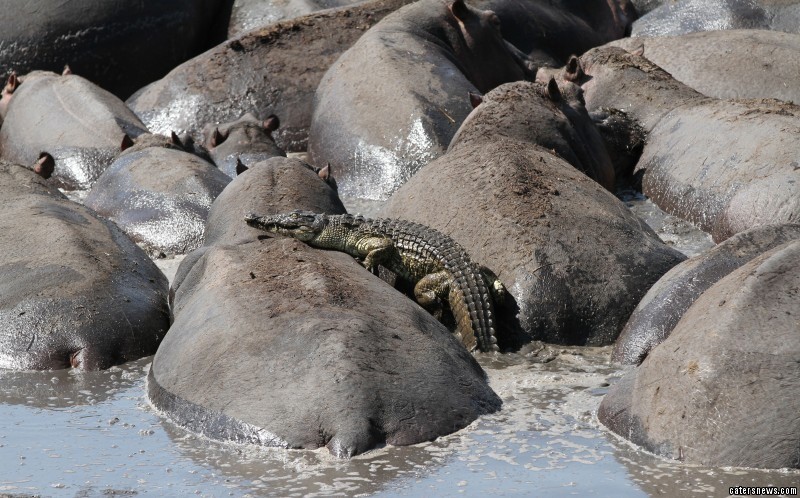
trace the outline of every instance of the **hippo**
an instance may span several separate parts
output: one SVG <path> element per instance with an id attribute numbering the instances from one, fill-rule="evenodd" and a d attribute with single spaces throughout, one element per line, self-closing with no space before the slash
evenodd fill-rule
<path id="1" fill-rule="evenodd" d="M 704 0 L 681 0 L 666 2 L 652 10 L 634 22 L 631 27 L 631 37 L 654 36 L 671 36 L 703 31 L 734 29 L 757 29 L 783 31 L 793 33 L 800 33 L 800 5 L 793 1 L 779 0 L 722 0 L 711 2 Z"/>
<path id="2" fill-rule="evenodd" d="M 603 154 L 602 143 L 581 142 L 581 136 L 559 110 L 562 105 L 551 100 L 567 94 L 566 90 L 557 94 L 540 84 L 521 82 L 503 85 L 488 93 L 462 125 L 446 153 L 422 169 L 391 197 L 380 215 L 418 222 L 447 234 L 463 246 L 475 262 L 494 270 L 508 291 L 505 304 L 498 307 L 498 344 L 502 351 L 515 350 L 533 339 L 562 344 L 604 345 L 613 343 L 640 298 L 663 274 L 686 257 L 666 245 L 613 194 L 569 164 L 570 142 L 586 156 Z"/>
<path id="3" fill-rule="evenodd" d="M 47 370 L 73 367 L 84 370 L 98 370 L 153 354 L 169 326 L 169 311 L 167 299 L 168 280 L 146 255 L 114 224 L 99 217 L 92 210 L 69 200 L 48 181 L 27 168 L 0 160 L 0 271 L 2 286 L 0 305 L 0 368 L 23 370 Z"/>
<path id="4" fill-rule="evenodd" d="M 566 63 L 571 55 L 580 54 L 593 47 L 624 37 L 629 31 L 636 14 L 627 1 L 613 0 L 562 0 L 556 1 L 534 0 L 523 1 L 515 0 L 481 0 L 470 3 L 476 8 L 493 11 L 499 17 L 503 37 L 525 54 L 538 65 L 558 67 Z"/>
<path id="5" fill-rule="evenodd" d="M 279 21 L 307 15 L 317 11 L 359 3 L 359 0 L 234 0 L 227 32 L 227 38 L 235 38 L 250 30 L 261 28 Z"/>
<path id="6" fill-rule="evenodd" d="M 272 115 L 262 121 L 258 119 L 251 113 L 247 113 L 235 121 L 218 125 L 208 125 L 204 130 L 204 138 L 203 142 L 213 161 L 220 170 L 233 179 L 237 176 L 237 167 L 246 167 L 273 157 L 287 155 L 275 143 L 272 134 L 279 126 L 278 116 Z"/>
<path id="7" fill-rule="evenodd" d="M 580 57 L 581 70 L 574 74 L 565 69 L 564 77 L 582 84 L 587 108 L 591 111 L 603 108 L 622 109 L 641 125 L 647 136 L 635 173 L 641 177 L 643 192 L 662 209 L 694 224 L 702 230 L 711 233 L 716 243 L 740 231 L 767 224 L 793 223 L 800 219 L 800 145 L 796 138 L 800 128 L 800 106 L 772 99 L 724 100 L 709 98 L 679 82 L 649 60 L 616 47 L 602 47 L 591 50 Z"/>
<path id="8" fill-rule="evenodd" d="M 68 63 L 74 71 L 122 99 L 126 98 L 138 88 L 159 78 L 175 66 L 206 48 L 206 34 L 223 2 L 219 0 L 182 0 L 167 2 L 156 0 L 113 2 L 105 0 L 72 0 L 68 2 L 53 2 L 45 0 L 32 0 L 4 5 L 4 14 L 0 18 L 0 74 L 6 74 L 11 68 L 22 74 L 37 69 L 56 71 Z"/>
<path id="9" fill-rule="evenodd" d="M 299 18 L 284 21 L 245 33 L 239 37 L 226 41 L 206 52 L 178 66 L 163 78 L 139 90 L 126 101 L 153 133 L 168 134 L 173 130 L 179 134 L 189 133 L 199 140 L 204 125 L 236 120 L 248 112 L 261 116 L 273 114 L 280 117 L 282 126 L 273 134 L 277 145 L 287 152 L 305 151 L 315 89 L 328 67 L 369 28 L 389 13 L 413 0 L 376 0 L 362 4 L 318 12 Z"/>
<path id="10" fill-rule="evenodd" d="M 25 76 L 21 85 L 14 91 L 0 134 L 0 158 L 20 164 L 32 164 L 42 152 L 48 152 L 55 160 L 56 167 L 52 180 L 57 186 L 67 190 L 88 189 L 115 158 L 125 135 L 135 138 L 147 131 L 145 126 L 118 98 L 83 78 L 73 74 L 61 75 L 49 72 L 37 71 Z"/>
<path id="11" fill-rule="evenodd" d="M 180 142 L 173 138 L 156 135 L 144 135 L 138 138 L 138 143 L 122 151 L 117 158 L 99 178 L 84 200 L 84 204 L 115 223 L 153 256 L 188 253 L 202 244 L 206 220 L 211 203 L 232 179 L 211 164 L 192 154 L 184 151 Z"/>
<path id="12" fill-rule="evenodd" d="M 309 153 L 312 163 L 318 165 L 330 164 L 335 168 L 341 194 L 355 198 L 385 199 L 423 166 L 443 153 L 458 127 L 470 111 L 469 93 L 485 93 L 501 83 L 535 77 L 520 55 L 510 49 L 501 34 L 497 16 L 489 11 L 480 11 L 459 0 L 421 0 L 389 15 L 371 29 L 331 67 L 317 88 L 309 137 Z"/>
<path id="13" fill-rule="evenodd" d="M 796 224 L 762 226 L 736 234 L 713 248 L 674 267 L 653 285 L 637 306 L 616 342 L 611 360 L 625 364 L 640 364 L 651 350 L 667 338 L 688 308 L 709 288 L 722 278 L 759 255 L 791 240 L 800 239 L 800 225 Z"/>
<path id="14" fill-rule="evenodd" d="M 249 213 L 275 214 L 295 210 L 307 210 L 320 213 L 345 214 L 346 210 L 338 196 L 328 172 L 316 171 L 308 164 L 296 158 L 274 157 L 255 164 L 240 174 L 223 190 L 212 204 L 209 213 L 204 238 L 204 245 L 232 244 L 246 240 L 254 240 L 264 232 L 240 222 Z"/>
<path id="15" fill-rule="evenodd" d="M 297 240 L 265 237 L 236 245 L 216 245 L 200 248 L 200 258 L 186 257 L 174 283 L 174 323 L 154 358 L 148 378 L 148 393 L 151 404 L 177 424 L 211 438 L 286 448 L 327 448 L 336 457 L 349 457 L 383 444 L 406 445 L 430 440 L 463 428 L 479 416 L 499 410 L 501 401 L 488 385 L 484 371 L 460 343 L 427 312 L 363 268 L 347 254 L 314 249 Z"/>
<path id="16" fill-rule="evenodd" d="M 613 432 L 655 454 L 689 463 L 713 466 L 768 468 L 800 468 L 800 361 L 800 333 L 800 297 L 797 292 L 800 287 L 800 240 L 796 239 L 773 248 L 733 271 L 702 293 L 681 318 L 668 338 L 652 349 L 641 365 L 627 373 L 609 389 L 598 410 L 598 419 Z"/>
<path id="17" fill-rule="evenodd" d="M 643 50 L 645 57 L 669 73 L 677 80 L 707 96 L 723 99 L 745 99 L 772 98 L 800 104 L 800 86 L 788 84 L 800 71 L 800 35 L 755 29 L 751 30 L 728 30 L 700 32 L 675 36 L 627 38 L 608 43 L 612 46 L 618 46 L 630 51 Z M 752 78 L 752 74 L 759 74 L 759 78 Z M 730 70 L 736 66 L 736 73 Z"/>

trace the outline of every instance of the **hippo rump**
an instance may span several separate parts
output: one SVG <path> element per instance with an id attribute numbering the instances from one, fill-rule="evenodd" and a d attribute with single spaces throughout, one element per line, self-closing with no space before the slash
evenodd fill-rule
<path id="1" fill-rule="evenodd" d="M 279 21 L 307 15 L 317 11 L 344 6 L 360 2 L 362 0 L 234 0 L 227 31 L 227 38 L 235 38 L 250 30 L 261 28 Z"/>
<path id="2" fill-rule="evenodd" d="M 294 239 L 264 237 L 238 246 L 205 246 L 199 258 L 186 258 L 174 286 L 174 323 L 154 359 L 147 383 L 151 403 L 178 424 L 212 438 L 290 448 L 328 448 L 335 456 L 348 457 L 382 444 L 405 445 L 430 440 L 463 428 L 479 416 L 499 409 L 501 402 L 488 385 L 481 367 L 459 342 L 428 313 L 364 269 L 348 254 L 314 249 Z"/>
<path id="3" fill-rule="evenodd" d="M 420 0 L 388 16 L 371 29 L 330 68 L 320 83 L 314 99 L 314 112 L 309 133 L 309 152 L 312 163 L 320 166 L 331 164 L 335 169 L 341 194 L 355 198 L 385 199 L 425 164 L 443 154 L 458 127 L 471 110 L 469 93 L 485 93 L 501 83 L 535 77 L 522 58 L 502 38 L 497 17 L 491 12 L 474 9 L 460 0 Z"/>
<path id="4" fill-rule="evenodd" d="M 206 221 L 211 204 L 231 179 L 212 164 L 186 151 L 171 138 L 155 135 L 144 135 L 139 138 L 140 143 L 123 151 L 97 181 L 85 199 L 84 204 L 114 222 L 135 241 L 151 254 L 186 254 L 201 245 Z"/>
<path id="5" fill-rule="evenodd" d="M 210 125 L 205 128 L 203 134 L 203 143 L 215 165 L 224 173 L 233 179 L 238 175 L 237 170 L 274 157 L 287 155 L 275 143 L 272 134 L 279 126 L 279 118 L 273 115 L 262 121 L 258 119 L 251 113 L 247 113 L 240 118 L 233 122 L 216 125 Z"/>
<path id="6" fill-rule="evenodd" d="M 705 95 L 723 99 L 739 99 L 772 98 L 790 102 L 800 103 L 800 85 L 789 84 L 800 72 L 800 35 L 775 31 L 757 30 L 724 30 L 693 33 L 675 36 L 627 38 L 609 43 L 610 46 L 619 46 L 630 52 L 643 49 L 645 57 L 669 73 L 677 80 Z"/>
<path id="7" fill-rule="evenodd" d="M 564 75 L 582 84 L 587 107 L 590 111 L 603 108 L 622 109 L 642 126 L 647 136 L 642 155 L 636 167 L 637 174 L 641 175 L 643 192 L 665 211 L 692 222 L 719 242 L 738 232 L 762 225 L 798 222 L 800 218 L 800 143 L 796 140 L 800 129 L 800 106 L 770 99 L 728 101 L 708 98 L 677 81 L 649 60 L 616 47 L 601 47 L 589 51 L 580 57 L 581 73 L 573 78 L 567 70 Z"/>
<path id="8" fill-rule="evenodd" d="M 599 406 L 598 419 L 614 432 L 653 453 L 686 462 L 705 465 L 765 468 L 800 468 L 800 361 L 800 292 L 800 240 L 793 240 L 762 254 L 729 274 L 703 293 L 686 312 L 666 341 L 653 349 L 641 365 L 628 373 L 611 388 Z"/>
<path id="9" fill-rule="evenodd" d="M 800 239 L 800 224 L 765 226 L 739 233 L 701 254 L 679 264 L 664 275 L 648 292 L 637 306 L 619 337 L 612 353 L 612 360 L 626 364 L 640 364 L 653 348 L 665 340 L 686 311 L 704 292 L 722 278 L 761 254 L 792 240 Z"/>
<path id="10" fill-rule="evenodd" d="M 256 213 L 263 215 L 275 214 L 297 210 L 304 210 L 318 213 L 341 214 L 346 212 L 336 192 L 332 178 L 314 171 L 311 166 L 296 158 L 276 157 L 257 163 L 240 174 L 220 193 L 210 208 L 204 238 L 204 245 L 240 243 L 257 239 L 264 232 L 241 222 L 247 214 Z"/>
<path id="11" fill-rule="evenodd" d="M 681 0 L 665 2 L 635 21 L 631 28 L 631 37 L 648 36 L 671 36 L 703 31 L 709 31 L 733 29 L 755 29 L 783 31 L 793 33 L 800 33 L 800 4 L 791 0 L 720 0 L 711 2 L 707 0 Z"/>
<path id="12" fill-rule="evenodd" d="M 562 66 L 571 55 L 580 54 L 591 48 L 625 36 L 637 14 L 626 0 L 525 0 L 479 0 L 470 3 L 478 9 L 494 11 L 500 21 L 503 37 L 539 65 Z"/>
<path id="13" fill-rule="evenodd" d="M 4 6 L 0 22 L 0 74 L 6 74 L 13 69 L 21 73 L 37 69 L 60 71 L 67 63 L 77 73 L 124 99 L 140 87 L 161 77 L 172 68 L 205 48 L 207 32 L 222 2 L 218 0 L 181 0 L 166 2 L 159 0 L 71 0 L 67 2 L 55 2 L 44 0 L 33 0 L 24 2 L 11 2 Z"/>
<path id="14" fill-rule="evenodd" d="M 421 223 L 449 235 L 464 247 L 474 261 L 495 271 L 511 296 L 498 309 L 498 346 L 511 350 L 532 339 L 564 344 L 604 345 L 613 343 L 639 299 L 658 278 L 686 257 L 662 243 L 656 234 L 611 193 L 561 158 L 573 156 L 570 141 L 588 157 L 605 154 L 601 143 L 592 149 L 560 114 L 552 92 L 538 91 L 536 84 L 520 82 L 501 86 L 488 94 L 461 127 L 445 155 L 427 165 L 392 196 L 382 214 Z"/>
<path id="15" fill-rule="evenodd" d="M 305 151 L 314 93 L 327 68 L 369 28 L 389 13 L 413 0 L 375 0 L 363 4 L 319 12 L 295 19 L 284 21 L 246 33 L 239 37 L 225 42 L 177 67 L 160 80 L 143 88 L 128 99 L 127 103 L 154 133 L 168 134 L 172 131 L 191 134 L 198 140 L 205 125 L 235 120 L 248 112 L 261 116 L 273 114 L 280 118 L 282 125 L 274 134 L 278 147 L 289 152 Z"/>
<path id="16" fill-rule="evenodd" d="M 169 326 L 169 310 L 167 302 L 167 279 L 144 253 L 113 224 L 97 216 L 93 211 L 66 199 L 58 190 L 30 170 L 7 162 L 0 162 L 0 297 L 0 368 L 32 370 L 62 369 L 70 366 L 86 370 L 104 369 L 117 364 L 153 354 Z"/>
<path id="17" fill-rule="evenodd" d="M 143 123 L 118 98 L 83 78 L 72 74 L 62 75 L 48 72 L 36 71 L 25 76 L 22 83 L 13 93 L 3 125 L 0 129 L 0 155 L 3 159 L 20 164 L 33 164 L 43 151 L 53 156 L 56 164 L 53 180 L 58 186 L 68 190 L 87 189 L 108 166 L 119 152 L 123 137 L 127 135 L 134 138 L 147 131 Z"/>

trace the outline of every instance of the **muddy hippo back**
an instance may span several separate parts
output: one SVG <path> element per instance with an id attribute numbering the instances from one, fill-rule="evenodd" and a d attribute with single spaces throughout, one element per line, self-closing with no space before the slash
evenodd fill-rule
<path id="1" fill-rule="evenodd" d="M 4 159 L 21 164 L 33 164 L 43 151 L 52 155 L 56 162 L 53 178 L 57 185 L 66 189 L 87 189 L 113 160 L 119 150 L 124 134 L 134 138 L 147 131 L 144 124 L 116 97 L 77 75 L 59 75 L 47 72 L 35 72 L 27 75 L 11 99 L 3 126 L 0 130 L 0 153 Z"/>
<path id="2" fill-rule="evenodd" d="M 460 1 L 424 0 L 398 10 L 370 30 L 330 68 L 317 89 L 309 139 L 309 150 L 314 164 L 321 167 L 330 162 L 336 172 L 341 195 L 383 200 L 423 166 L 443 153 L 460 124 L 471 110 L 469 92 L 482 93 L 504 82 L 525 79 L 526 73 L 521 61 L 510 52 L 499 32 L 499 22 L 492 12 L 474 10 Z"/>

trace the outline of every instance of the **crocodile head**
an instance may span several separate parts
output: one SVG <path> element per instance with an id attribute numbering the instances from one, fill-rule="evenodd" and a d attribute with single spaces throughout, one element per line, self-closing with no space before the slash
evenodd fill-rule
<path id="1" fill-rule="evenodd" d="M 293 237 L 304 242 L 308 242 L 322 232 L 328 223 L 328 216 L 325 214 L 319 214 L 306 211 L 297 210 L 292 212 L 273 215 L 259 216 L 251 213 L 244 218 L 248 225 L 267 231 Z"/>

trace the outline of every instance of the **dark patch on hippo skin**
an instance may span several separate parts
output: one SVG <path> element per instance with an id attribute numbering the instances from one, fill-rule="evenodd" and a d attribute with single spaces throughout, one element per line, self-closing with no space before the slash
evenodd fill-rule
<path id="1" fill-rule="evenodd" d="M 362 268 L 353 258 L 340 252 L 316 250 L 294 239 L 269 238 L 234 246 L 202 247 L 203 255 L 189 263 L 175 290 L 174 323 L 153 362 L 149 391 L 157 396 L 153 403 L 172 417 L 192 423 L 194 429 L 216 438 L 253 441 L 293 448 L 328 447 L 336 456 L 351 456 L 382 444 L 404 445 L 429 440 L 464 427 L 480 415 L 498 410 L 502 401 L 489 389 L 484 372 L 462 345 L 428 313 Z M 255 427 L 271 437 L 253 436 Z M 190 422 L 200 416 L 204 422 Z"/>
<path id="2" fill-rule="evenodd" d="M 625 36 L 629 30 L 631 22 L 636 18 L 636 14 L 626 2 L 599 0 L 561 1 L 548 1 L 480 0 L 472 3 L 475 7 L 495 12 L 500 20 L 504 38 L 538 63 L 556 67 L 565 63 L 571 55 L 580 54 L 591 48 Z"/>
<path id="3" fill-rule="evenodd" d="M 768 99 L 730 101 L 707 98 L 679 82 L 648 60 L 617 47 L 600 47 L 581 56 L 582 69 L 592 78 L 581 81 L 588 109 L 613 108 L 622 109 L 641 124 L 647 135 L 646 144 L 635 172 L 646 170 L 642 177 L 643 192 L 665 211 L 690 221 L 704 231 L 711 232 L 716 243 L 738 231 L 767 224 L 795 222 L 800 216 L 800 181 L 800 170 L 794 170 L 790 165 L 800 152 L 800 143 L 795 139 L 800 130 L 800 107 L 789 103 Z M 714 140 L 700 139 L 713 132 Z"/>
<path id="4" fill-rule="evenodd" d="M 153 132 L 167 134 L 171 131 L 191 133 L 198 140 L 205 124 L 232 121 L 249 111 L 257 115 L 275 114 L 281 119 L 281 126 L 273 135 L 279 147 L 288 152 L 306 151 L 314 92 L 327 68 L 369 28 L 385 16 L 411 0 L 376 0 L 361 4 L 323 11 L 250 31 L 233 40 L 227 41 L 177 67 L 160 80 L 143 88 L 128 99 L 127 103 Z"/>
<path id="5" fill-rule="evenodd" d="M 245 215 L 252 213 L 262 215 L 277 214 L 299 209 L 319 213 L 342 214 L 347 213 L 334 189 L 317 175 L 309 165 L 296 158 L 275 157 L 256 164 L 235 178 L 216 199 L 210 209 L 204 237 L 204 245 L 225 244 L 235 244 L 254 240 L 265 233 L 244 223 Z"/>
<path id="6" fill-rule="evenodd" d="M 0 233 L 0 261 L 1 287 L 0 320 L 3 324 L 0 340 L 0 367 L 16 369 L 55 369 L 76 366 L 87 370 L 108 368 L 113 365 L 152 354 L 168 328 L 167 280 L 143 252 L 113 224 L 96 216 L 92 211 L 46 189 L 27 189 L 22 181 L 18 187 L 8 184 L 7 166 L 0 181 L 4 186 L 0 198 L 0 216 L 3 229 Z M 35 173 L 19 168 L 15 176 L 22 170 L 36 182 Z"/>
<path id="7" fill-rule="evenodd" d="M 372 28 L 338 59 L 321 80 L 315 95 L 308 150 L 312 163 L 319 167 L 330 163 L 336 173 L 341 194 L 359 198 L 385 199 L 427 163 L 444 153 L 454 134 L 471 110 L 469 93 L 485 92 L 504 82 L 531 79 L 535 76 L 517 53 L 510 49 L 489 14 L 450 0 L 420 0 L 388 16 Z"/>
<path id="8" fill-rule="evenodd" d="M 650 350 L 665 340 L 684 314 L 700 295 L 722 278 L 759 255 L 791 240 L 800 239 L 800 225 L 770 225 L 739 233 L 711 249 L 672 268 L 652 287 L 638 305 L 616 342 L 612 355 L 612 360 L 626 364 L 638 364 L 642 362 Z"/>
<path id="9" fill-rule="evenodd" d="M 15 69 L 21 74 L 36 69 L 59 71 L 68 63 L 73 71 L 124 99 L 141 86 L 162 76 L 176 65 L 205 49 L 207 32 L 217 11 L 224 2 L 217 0 L 183 0 L 167 2 L 152 0 L 132 2 L 111 2 L 104 0 L 74 0 L 54 3 L 48 0 L 34 0 L 5 5 L 3 15 L 0 19 L 0 68 L 4 74 L 8 69 Z"/>
<path id="10" fill-rule="evenodd" d="M 209 209 L 214 200 L 230 181 L 229 177 L 207 162 L 192 154 L 171 148 L 156 146 L 136 150 L 132 148 L 124 151 L 108 168 L 97 181 L 84 201 L 85 205 L 113 221 L 135 241 L 154 254 L 184 254 L 202 245 L 202 240 Z"/>
<path id="11" fill-rule="evenodd" d="M 800 467 L 800 365 L 800 338 L 797 318 L 800 314 L 800 240 L 794 239 L 758 256 L 727 275 L 704 292 L 685 313 L 669 337 L 651 351 L 642 364 L 632 371 L 617 393 L 616 385 L 601 403 L 597 417 L 612 430 L 651 451 L 664 456 L 702 465 L 765 468 L 796 468 Z"/>
<path id="12" fill-rule="evenodd" d="M 54 184 L 68 190 L 89 188 L 117 155 L 124 134 L 134 138 L 146 132 L 144 124 L 117 98 L 103 89 L 76 75 L 63 76 L 52 73 L 37 71 L 24 77 L 22 85 L 15 91 L 0 133 L 0 151 L 4 159 L 24 165 L 33 165 L 43 151 L 50 153 L 55 160 L 55 169 L 51 179 Z"/>

